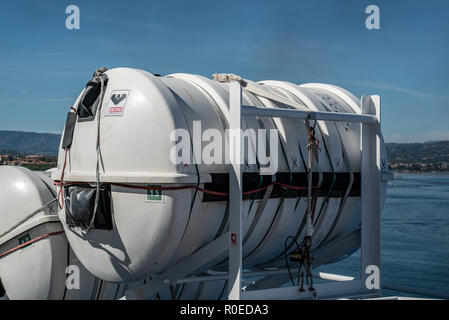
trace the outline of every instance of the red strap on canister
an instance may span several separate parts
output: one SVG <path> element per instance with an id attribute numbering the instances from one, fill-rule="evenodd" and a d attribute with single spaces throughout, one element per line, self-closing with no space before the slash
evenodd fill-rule
<path id="1" fill-rule="evenodd" d="M 33 243 L 34 243 L 49 237 L 51 236 L 58 235 L 64 233 L 63 229 L 62 231 L 53 232 L 45 234 L 44 234 L 29 241 L 19 245 L 5 252 L 0 254 L 0 258 L 1 258 L 14 252 Z"/>

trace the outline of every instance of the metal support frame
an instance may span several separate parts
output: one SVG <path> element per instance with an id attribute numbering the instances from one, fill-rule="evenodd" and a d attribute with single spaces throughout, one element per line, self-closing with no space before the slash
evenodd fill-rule
<path id="1" fill-rule="evenodd" d="M 361 183 L 362 219 L 360 231 L 361 235 L 361 278 L 334 278 L 335 282 L 315 284 L 317 298 L 323 299 L 357 297 L 376 296 L 380 295 L 380 289 L 368 290 L 365 283 L 369 276 L 366 272 L 366 267 L 374 265 L 380 269 L 380 212 L 381 180 L 382 176 L 380 154 L 380 98 L 376 96 L 364 96 L 361 101 L 362 107 L 362 114 L 350 114 L 330 112 L 317 112 L 291 109 L 269 108 L 261 108 L 249 106 L 242 106 L 242 82 L 236 81 L 230 81 L 230 123 L 231 135 L 229 140 L 231 167 L 229 178 L 229 231 L 197 251 L 192 255 L 179 262 L 172 268 L 160 275 L 152 275 L 152 280 L 145 285 L 126 291 L 124 299 L 142 299 L 149 298 L 161 290 L 173 284 L 200 281 L 228 280 L 228 299 L 232 300 L 249 299 L 307 299 L 316 298 L 308 291 L 299 294 L 298 287 L 267 288 L 269 283 L 276 284 L 276 280 L 265 282 L 265 286 L 254 286 L 258 289 L 242 292 L 243 265 L 242 260 L 242 226 L 243 222 L 242 211 L 242 171 L 241 132 L 242 116 L 274 117 L 329 121 L 336 122 L 355 122 L 361 124 L 361 158 L 362 162 Z M 229 255 L 229 272 L 221 275 L 190 278 L 185 278 L 212 262 L 228 250 Z M 245 276 L 273 276 L 285 274 L 284 270 L 267 270 L 245 273 Z"/>
<path id="2" fill-rule="evenodd" d="M 362 204 L 361 233 L 361 278 L 340 282 L 325 283 L 315 285 L 317 297 L 323 299 L 345 297 L 378 296 L 381 288 L 367 289 L 366 282 L 370 274 L 366 273 L 368 266 L 376 266 L 380 272 L 380 237 L 381 191 L 380 126 L 380 96 L 363 96 L 361 102 L 362 114 L 349 114 L 329 112 L 317 112 L 291 109 L 269 108 L 261 108 L 241 105 L 242 97 L 241 82 L 230 82 L 230 115 L 231 129 L 241 131 L 241 116 L 274 117 L 329 121 L 336 122 L 356 122 L 361 124 L 361 148 L 362 176 L 361 197 Z M 229 249 L 229 270 L 228 279 L 230 300 L 243 299 L 309 299 L 314 298 L 311 292 L 299 293 L 298 287 L 272 288 L 242 292 L 241 286 L 242 264 L 242 192 L 241 165 L 236 161 L 236 157 L 231 157 L 230 190 L 230 228 L 231 238 Z M 236 145 L 229 146 L 239 147 L 233 150 L 240 150 L 240 144 Z"/>
<path id="3" fill-rule="evenodd" d="M 242 184 L 241 159 L 241 116 L 242 88 L 240 82 L 230 82 L 230 125 L 231 133 L 230 142 L 231 168 L 229 176 L 229 224 L 230 228 L 229 249 L 229 270 L 228 287 L 230 300 L 240 300 L 242 288 L 241 289 L 242 259 L 242 196 L 243 188 Z"/>
<path id="4" fill-rule="evenodd" d="M 361 162 L 362 166 L 361 173 L 361 198 L 362 206 L 361 229 L 361 275 L 363 283 L 365 284 L 370 273 L 368 267 L 373 266 L 378 270 L 378 278 L 379 287 L 381 282 L 380 263 L 381 252 L 380 245 L 380 239 L 381 191 L 381 169 L 380 146 L 381 139 L 380 134 L 380 96 L 363 96 L 361 102 L 362 113 L 374 115 L 378 121 L 371 125 L 365 124 L 361 124 L 361 152 L 362 158 Z M 380 287 L 373 289 L 380 295 Z"/>

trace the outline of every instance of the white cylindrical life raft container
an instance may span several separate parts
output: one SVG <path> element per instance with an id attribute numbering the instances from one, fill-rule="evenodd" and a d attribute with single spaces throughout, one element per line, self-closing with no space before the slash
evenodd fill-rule
<path id="1" fill-rule="evenodd" d="M 9 299 L 58 299 L 111 299 L 120 298 L 123 294 L 123 289 L 120 285 L 108 283 L 95 277 L 84 268 L 70 248 L 57 214 L 57 204 L 54 200 L 56 196 L 56 191 L 51 180 L 45 174 L 31 171 L 23 167 L 9 166 L 0 166 L 0 280 L 3 291 Z"/>
<path id="2" fill-rule="evenodd" d="M 211 145 L 217 137 L 225 137 L 229 124 L 229 84 L 190 74 L 174 74 L 162 77 L 137 69 L 117 68 L 106 71 L 102 81 L 97 78 L 91 80 L 73 105 L 74 111 L 69 112 L 59 154 L 58 168 L 51 176 L 63 191 L 64 204 L 60 217 L 72 248 L 83 265 L 95 276 L 110 282 L 126 282 L 144 279 L 167 270 L 226 232 L 228 227 L 228 210 L 229 166 L 224 159 L 226 140 L 214 149 Z M 307 179 L 308 129 L 303 120 L 255 117 L 242 117 L 242 129 L 247 132 L 243 171 L 243 233 L 243 263 L 246 268 L 263 266 L 277 267 L 284 266 L 284 253 L 295 249 L 294 244 L 285 242 L 290 237 L 300 242 L 305 234 L 307 203 Z M 312 122 L 319 145 L 313 169 L 313 224 L 312 251 L 316 251 L 359 228 L 361 217 L 360 186 L 361 155 L 359 123 Z M 360 101 L 349 92 L 333 85 L 319 84 L 298 85 L 280 81 L 264 81 L 257 83 L 244 80 L 260 91 L 286 99 L 306 110 L 351 113 L 360 113 Z M 242 105 L 265 108 L 289 108 L 284 104 L 244 90 Z M 266 163 L 255 150 L 278 150 L 276 171 L 271 175 L 261 174 L 262 163 Z M 324 261 L 331 262 L 353 252 L 359 247 L 353 243 L 332 256 L 330 252 Z M 277 135 L 276 145 L 269 145 L 269 138 L 260 139 L 257 133 L 272 129 Z M 181 157 L 181 161 L 174 161 L 182 144 L 192 151 L 191 157 Z M 228 259 L 224 254 L 209 269 L 222 270 Z M 252 162 L 247 150 L 257 154 L 256 161 Z M 383 140 L 381 146 L 382 161 L 386 163 Z M 386 194 L 383 183 L 382 200 Z"/>

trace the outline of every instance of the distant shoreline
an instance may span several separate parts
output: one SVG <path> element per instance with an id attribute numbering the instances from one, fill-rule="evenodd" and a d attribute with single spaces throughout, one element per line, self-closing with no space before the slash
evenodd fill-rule
<path id="1" fill-rule="evenodd" d="M 409 174 L 432 175 L 449 175 L 449 171 L 426 171 L 408 170 L 392 170 L 390 171 L 394 174 Z"/>

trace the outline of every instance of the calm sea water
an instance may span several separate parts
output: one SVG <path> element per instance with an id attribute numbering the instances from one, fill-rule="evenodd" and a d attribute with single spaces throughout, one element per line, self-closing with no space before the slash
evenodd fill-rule
<path id="1" fill-rule="evenodd" d="M 449 175 L 441 174 L 412 174 L 400 173 L 401 178 L 390 181 L 387 193 L 387 197 L 382 217 L 382 251 L 381 262 L 383 283 L 402 285 L 438 290 L 449 293 Z M 327 272 L 348 275 L 360 275 L 360 250 L 348 258 L 335 264 L 319 267 L 317 271 Z M 390 292 L 385 290 L 384 295 L 400 295 L 396 292 Z"/>

